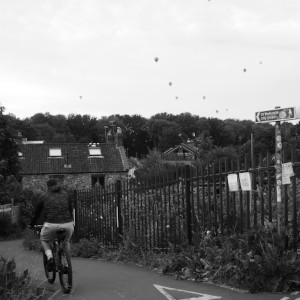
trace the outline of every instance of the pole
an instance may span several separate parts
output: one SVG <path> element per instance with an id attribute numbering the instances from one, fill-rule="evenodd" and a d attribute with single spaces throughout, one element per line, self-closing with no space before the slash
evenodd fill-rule
<path id="1" fill-rule="evenodd" d="M 117 229 L 117 234 L 118 234 L 117 238 L 117 242 L 121 240 L 123 233 L 123 223 L 121 207 L 122 189 L 120 180 L 117 180 L 116 183 L 116 188 L 117 202 L 116 211 Z"/>
<path id="2" fill-rule="evenodd" d="M 281 232 L 280 220 L 281 214 L 281 207 L 282 179 L 282 147 L 281 128 L 280 121 L 276 121 L 275 128 L 275 149 L 276 169 L 276 188 L 277 208 L 277 222 L 278 234 L 282 233 Z M 274 107 L 277 108 L 281 108 L 279 107 Z"/>
<path id="3" fill-rule="evenodd" d="M 107 131 L 108 127 L 106 126 L 104 126 L 105 134 L 105 143 L 107 143 Z"/>
<path id="4" fill-rule="evenodd" d="M 192 223 L 191 204 L 191 193 L 190 189 L 191 183 L 190 167 L 191 166 L 187 165 L 185 167 L 185 185 L 186 191 L 185 189 L 186 203 L 186 222 L 187 236 L 189 245 L 193 244 L 192 243 L 192 226 L 191 221 Z"/>
<path id="5" fill-rule="evenodd" d="M 254 146 L 253 133 L 251 133 L 251 168 L 254 168 Z"/>

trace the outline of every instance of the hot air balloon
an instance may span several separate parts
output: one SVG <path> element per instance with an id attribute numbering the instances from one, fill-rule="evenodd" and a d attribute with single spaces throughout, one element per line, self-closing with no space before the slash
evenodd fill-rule
<path id="1" fill-rule="evenodd" d="M 206 97 L 207 96 L 203 96 L 204 101 Z"/>
<path id="2" fill-rule="evenodd" d="M 246 72 L 246 68 L 244 68 L 243 71 Z"/>
<path id="3" fill-rule="evenodd" d="M 172 82 L 169 82 L 169 86 L 172 86 Z"/>
<path id="4" fill-rule="evenodd" d="M 176 96 L 175 99 L 178 99 L 178 96 Z"/>
<path id="5" fill-rule="evenodd" d="M 154 58 L 155 62 L 158 62 L 159 58 L 157 57 Z"/>
<path id="6" fill-rule="evenodd" d="M 220 111 L 216 110 L 216 114 L 217 113 Z"/>

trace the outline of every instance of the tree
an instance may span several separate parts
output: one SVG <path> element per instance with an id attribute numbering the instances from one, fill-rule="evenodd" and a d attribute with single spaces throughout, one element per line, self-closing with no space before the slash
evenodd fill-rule
<path id="1" fill-rule="evenodd" d="M 2 180 L 6 180 L 10 176 L 17 176 L 20 168 L 18 160 L 18 147 L 16 141 L 16 137 L 9 125 L 7 115 L 6 117 L 3 113 L 5 109 L 4 107 L 0 107 L 0 176 Z"/>
<path id="2" fill-rule="evenodd" d="M 146 126 L 150 136 L 151 136 L 154 144 L 154 147 L 161 151 L 164 151 L 172 147 L 180 142 L 179 134 L 181 133 L 181 127 L 175 122 L 168 121 L 164 119 L 152 119 L 152 118 L 147 122 Z"/>
<path id="3" fill-rule="evenodd" d="M 201 131 L 201 129 L 198 125 L 199 117 L 191 114 L 189 113 L 182 113 L 174 117 L 173 121 L 174 121 L 181 127 L 182 133 L 184 136 L 190 139 L 193 138 L 194 135 L 198 135 Z"/>
<path id="4" fill-rule="evenodd" d="M 78 114 L 76 115 L 71 113 L 68 117 L 67 122 L 70 132 L 75 138 L 77 142 L 100 142 L 100 140 L 98 122 L 96 117 L 92 117 L 89 115 L 84 115 L 82 116 Z"/>
<path id="5" fill-rule="evenodd" d="M 205 159 L 207 155 L 213 148 L 213 141 L 211 137 L 212 136 L 205 136 L 205 134 L 203 133 L 194 138 L 193 141 L 196 148 L 200 153 L 200 159 Z"/>
<path id="6" fill-rule="evenodd" d="M 55 129 L 50 125 L 47 123 L 40 123 L 35 125 L 36 136 L 38 140 L 42 140 L 49 143 L 50 142 L 52 141 L 53 137 L 56 133 Z"/>
<path id="7" fill-rule="evenodd" d="M 122 121 L 123 125 L 122 129 L 124 138 L 124 146 L 127 150 L 128 156 L 132 156 L 143 157 L 148 153 L 148 149 L 153 147 L 152 141 L 150 136 L 146 128 L 147 119 L 138 115 L 122 115 L 124 116 L 116 115 Z"/>
<path id="8" fill-rule="evenodd" d="M 164 171 L 166 169 L 165 165 L 162 159 L 162 153 L 156 149 L 148 151 L 150 153 L 146 155 L 144 159 L 141 160 L 142 167 L 135 171 L 137 176 L 138 177 L 147 175 L 155 176 L 159 176 L 163 170 Z"/>

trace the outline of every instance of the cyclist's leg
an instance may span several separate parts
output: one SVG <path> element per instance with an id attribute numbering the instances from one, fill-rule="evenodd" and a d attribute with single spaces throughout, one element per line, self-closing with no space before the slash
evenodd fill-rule
<path id="1" fill-rule="evenodd" d="M 51 247 L 50 248 L 51 243 L 54 239 L 55 238 L 56 226 L 51 226 L 54 224 L 45 223 L 41 231 L 40 238 L 41 244 L 44 251 L 48 259 L 50 259 L 52 256 L 53 258 Z"/>
<path id="2" fill-rule="evenodd" d="M 61 224 L 61 228 L 64 228 L 65 230 L 65 236 L 64 245 L 64 249 L 70 253 L 70 240 L 74 231 L 74 226 L 73 222 L 69 222 L 67 223 Z"/>

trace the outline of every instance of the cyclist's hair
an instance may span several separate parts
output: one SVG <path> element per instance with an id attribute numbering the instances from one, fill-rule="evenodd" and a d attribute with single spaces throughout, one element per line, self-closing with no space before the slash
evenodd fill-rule
<path id="1" fill-rule="evenodd" d="M 57 181 L 54 179 L 49 179 L 47 182 L 47 186 L 50 187 L 57 185 Z"/>

